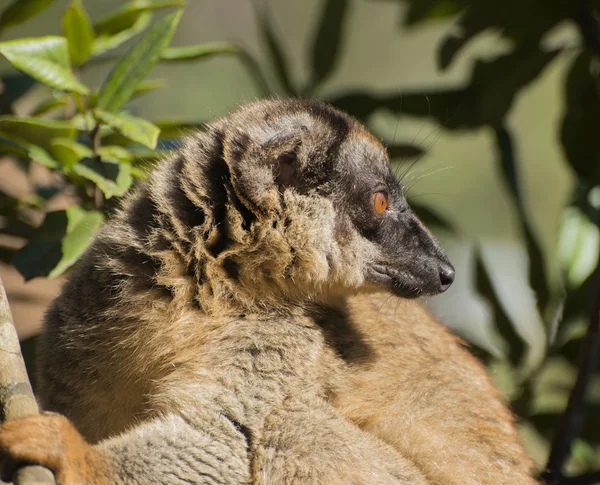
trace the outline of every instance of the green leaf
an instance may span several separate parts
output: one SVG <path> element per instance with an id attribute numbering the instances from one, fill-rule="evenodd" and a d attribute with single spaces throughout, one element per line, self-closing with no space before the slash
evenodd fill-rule
<path id="1" fill-rule="evenodd" d="M 65 210 L 51 212 L 47 214 L 41 226 L 37 229 L 33 238 L 21 249 L 14 255 L 13 264 L 27 280 L 40 276 L 47 276 L 54 278 L 60 275 L 76 262 L 90 244 L 105 218 L 99 211 L 87 211 L 77 206 L 73 206 Z"/>
<path id="2" fill-rule="evenodd" d="M 67 42 L 65 38 L 56 36 L 48 36 L 36 38 L 27 38 L 4 42 L 0 42 L 0 52 L 10 61 L 13 66 L 51 88 L 83 94 L 88 94 L 88 90 L 74 75 L 70 69 L 68 53 Z"/>
<path id="3" fill-rule="evenodd" d="M 96 37 L 93 42 L 92 47 L 92 55 L 98 55 L 118 47 L 144 30 L 151 24 L 152 14 L 148 12 L 145 12 L 141 14 L 129 28 L 115 32 L 108 32 L 95 30 Z"/>
<path id="4" fill-rule="evenodd" d="M 264 35 L 270 57 L 274 65 L 276 74 L 279 81 L 287 94 L 292 95 L 296 94 L 296 89 L 293 85 L 290 78 L 286 58 L 281 45 L 274 31 L 272 23 L 269 14 L 270 10 L 264 6 L 262 10 L 257 16 L 259 20 L 261 30 Z"/>
<path id="5" fill-rule="evenodd" d="M 155 122 L 155 124 L 160 130 L 159 140 L 178 138 L 182 137 L 188 133 L 200 130 L 204 128 L 205 124 L 201 122 L 195 122 L 172 120 L 160 120 Z"/>
<path id="6" fill-rule="evenodd" d="M 461 11 L 464 7 L 461 3 L 451 0 L 416 0 L 418 1 L 411 1 L 409 10 L 404 19 L 403 23 L 407 26 L 412 26 L 424 20 L 446 18 L 450 16 L 455 15 Z"/>
<path id="7" fill-rule="evenodd" d="M 98 157 L 92 157 L 84 159 L 73 165 L 72 171 L 79 176 L 94 182 L 102 191 L 107 199 L 116 196 L 122 196 L 128 190 L 132 183 L 131 170 L 130 164 L 111 160 L 103 160 Z"/>
<path id="8" fill-rule="evenodd" d="M 530 226 L 521 191 L 517 168 L 512 134 L 506 126 L 495 127 L 496 143 L 501 171 L 508 185 L 515 202 L 519 216 L 519 222 L 522 229 L 529 258 L 529 282 L 535 293 L 540 314 L 544 315 L 546 306 L 550 299 L 550 293 L 543 252 Z"/>
<path id="9" fill-rule="evenodd" d="M 122 105 L 128 101 L 138 86 L 144 79 L 158 60 L 162 52 L 168 45 L 181 16 L 181 12 L 179 11 L 167 15 L 157 22 L 133 47 L 118 63 L 110 74 L 99 92 L 97 106 L 102 109 L 113 112 L 118 110 Z"/>
<path id="10" fill-rule="evenodd" d="M 45 166 L 52 169 L 58 168 L 60 166 L 58 162 L 52 158 L 50 154 L 40 147 L 22 140 L 18 140 L 15 136 L 5 135 L 0 129 L 0 154 L 8 154 L 23 158 L 32 160 Z M 9 136 L 11 139 L 1 138 L 5 136 Z"/>
<path id="11" fill-rule="evenodd" d="M 112 145 L 107 146 L 103 146 L 99 148 L 98 153 L 102 159 L 107 159 L 116 160 L 120 162 L 126 162 L 131 163 L 133 158 L 133 154 L 127 149 L 120 146 Z"/>
<path id="12" fill-rule="evenodd" d="M 144 80 L 138 85 L 130 99 L 134 99 L 135 98 L 143 95 L 149 92 L 165 87 L 167 84 L 164 79 L 151 79 L 149 80 Z"/>
<path id="13" fill-rule="evenodd" d="M 65 169 L 70 169 L 82 159 L 93 156 L 92 150 L 88 147 L 71 139 L 65 138 L 54 138 L 51 142 L 50 152 Z"/>
<path id="14" fill-rule="evenodd" d="M 312 60 L 313 78 L 309 87 L 310 91 L 329 76 L 332 72 L 340 58 L 339 51 L 342 39 L 342 32 L 348 10 L 348 0 L 327 0 L 312 47 Z"/>
<path id="15" fill-rule="evenodd" d="M 173 47 L 168 48 L 163 51 L 160 57 L 161 61 L 177 62 L 178 61 L 188 61 L 206 58 L 216 55 L 227 54 L 239 54 L 239 49 L 237 45 L 231 42 L 211 42 L 202 44 Z"/>
<path id="16" fill-rule="evenodd" d="M 94 112 L 95 117 L 100 121 L 106 124 L 134 142 L 140 143 L 150 148 L 155 148 L 158 140 L 160 129 L 150 122 L 146 120 L 123 113 L 114 114 L 97 108 Z"/>
<path id="17" fill-rule="evenodd" d="M 30 159 L 36 162 L 49 168 L 58 168 L 58 162 L 51 157 L 45 150 L 35 145 L 31 144 L 27 146 L 27 153 Z"/>
<path id="18" fill-rule="evenodd" d="M 97 37 L 92 48 L 93 54 L 97 55 L 101 53 L 117 47 L 142 31 L 149 25 L 152 18 L 152 11 L 155 10 L 173 7 L 183 7 L 185 2 L 182 0 L 135 0 L 125 4 L 115 12 L 99 20 L 93 27 Z"/>
<path id="19" fill-rule="evenodd" d="M 95 127 L 96 121 L 91 111 L 87 111 L 83 113 L 78 113 L 72 117 L 70 121 L 73 127 L 80 131 L 85 131 L 89 132 Z"/>
<path id="20" fill-rule="evenodd" d="M 600 245 L 600 232 L 597 225 L 593 222 L 579 209 L 575 207 L 568 207 L 562 215 L 562 226 L 560 232 L 558 254 L 565 272 L 567 284 L 572 288 L 579 287 L 592 273 L 596 265 L 598 252 Z"/>
<path id="21" fill-rule="evenodd" d="M 94 38 L 94 32 L 91 25 L 89 17 L 80 0 L 72 0 L 71 4 L 66 9 L 62 19 L 62 28 L 63 36 L 67 39 L 70 58 L 75 65 L 80 65 L 88 59 L 92 51 L 92 45 Z"/>
<path id="22" fill-rule="evenodd" d="M 173 120 L 161 120 L 152 122 L 160 131 L 158 138 L 159 141 L 164 140 L 172 140 L 182 137 L 191 132 L 201 130 L 205 127 L 204 123 L 200 122 L 193 122 Z M 113 132 L 102 137 L 102 144 L 125 146 L 132 145 L 131 139 L 126 137 L 119 132 Z"/>
<path id="23" fill-rule="evenodd" d="M 9 139 L 23 140 L 46 149 L 50 146 L 51 140 L 56 137 L 71 138 L 75 136 L 76 130 L 68 121 L 44 119 L 40 118 L 9 116 L 0 116 L 0 132 Z"/>
<path id="24" fill-rule="evenodd" d="M 145 94 L 154 90 L 159 89 L 166 86 L 166 82 L 160 78 L 155 80 L 146 80 L 141 82 L 137 87 L 132 95 L 131 94 L 130 100 L 135 99 Z M 98 93 L 94 92 L 88 96 L 87 100 L 87 104 L 88 108 L 93 108 L 97 105 Z"/>
<path id="25" fill-rule="evenodd" d="M 126 3 L 116 11 L 98 20 L 94 26 L 95 32 L 99 35 L 114 35 L 119 32 L 129 29 L 135 24 L 142 14 L 155 10 L 174 7 L 180 8 L 186 5 L 184 0 L 135 0 Z"/>
<path id="26" fill-rule="evenodd" d="M 48 7 L 55 0 L 13 0 L 13 2 L 4 10 L 0 16 L 0 32 L 6 28 L 20 24 L 39 13 Z"/>
<path id="27" fill-rule="evenodd" d="M 56 109 L 65 107 L 69 101 L 69 96 L 64 93 L 57 93 L 57 95 L 43 101 L 38 104 L 31 114 L 33 116 L 37 116 L 48 113 Z"/>

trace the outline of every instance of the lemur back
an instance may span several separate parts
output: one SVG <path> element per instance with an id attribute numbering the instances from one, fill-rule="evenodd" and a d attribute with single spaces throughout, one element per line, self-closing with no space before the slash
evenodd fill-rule
<path id="1" fill-rule="evenodd" d="M 273 100 L 246 105 L 186 141 L 182 149 L 159 166 L 99 234 L 47 314 L 41 346 L 42 397 L 45 408 L 65 415 L 92 445 L 85 443 L 62 416 L 33 417 L 30 425 L 58 431 L 46 437 L 75 443 L 85 453 L 72 463 L 55 457 L 57 464 L 35 453 L 15 457 L 52 466 L 62 484 L 84 479 L 91 483 L 339 484 L 532 483 L 529 463 L 516 439 L 512 419 L 478 365 L 409 299 L 446 290 L 455 274 L 442 250 L 408 207 L 401 186 L 391 170 L 384 147 L 353 118 L 315 101 Z M 364 311 L 374 300 L 383 312 L 387 302 L 369 293 L 385 290 L 402 298 L 400 322 L 415 324 L 414 332 L 394 332 L 388 316 L 374 323 Z M 406 366 L 395 371 L 387 350 L 410 352 L 426 366 L 413 368 L 415 375 L 435 375 L 450 391 L 407 377 Z M 26 422 L 18 433 L 8 424 L 0 434 L 0 445 L 10 453 L 11 442 L 26 439 Z M 443 350 L 447 344 L 451 349 L 436 359 L 421 346 Z M 469 425 L 446 425 L 449 411 Z M 444 358 L 454 359 L 446 372 L 438 363 Z M 466 373 L 471 377 L 465 385 L 452 385 Z M 399 395 L 384 392 L 387 379 Z M 461 415 L 456 403 L 473 406 Z M 477 457 L 476 465 L 468 467 L 468 455 Z M 400 362 L 411 363 L 410 354 L 399 357 Z M 404 346 L 404 338 L 419 344 Z M 463 446 L 471 453 L 453 450 Z"/>

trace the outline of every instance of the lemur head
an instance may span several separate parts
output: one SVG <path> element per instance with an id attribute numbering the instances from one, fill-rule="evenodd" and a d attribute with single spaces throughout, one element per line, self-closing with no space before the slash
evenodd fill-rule
<path id="1" fill-rule="evenodd" d="M 453 282 L 454 270 L 441 248 L 408 206 L 402 187 L 392 170 L 384 146 L 355 119 L 324 104 L 306 100 L 269 100 L 247 105 L 208 126 L 207 131 L 190 140 L 182 152 L 177 177 L 187 200 L 193 201 L 195 210 L 202 210 L 202 225 L 192 229 L 190 252 L 194 253 L 194 264 L 202 266 L 198 283 L 204 278 L 213 282 L 210 293 L 215 294 L 214 282 L 220 280 L 231 289 L 225 293 L 241 295 L 246 288 L 252 294 L 284 294 L 293 299 L 319 299 L 364 289 L 386 289 L 407 298 L 444 292 Z"/>

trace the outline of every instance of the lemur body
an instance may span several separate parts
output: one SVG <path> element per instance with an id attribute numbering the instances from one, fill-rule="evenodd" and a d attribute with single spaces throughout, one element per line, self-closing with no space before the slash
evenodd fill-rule
<path id="1" fill-rule="evenodd" d="M 0 432 L 0 445 L 13 459 L 44 464 L 54 470 L 60 483 L 119 484 L 185 483 L 232 484 L 532 484 L 530 464 L 519 445 L 510 416 L 479 365 L 436 322 L 408 298 L 443 291 L 452 283 L 453 271 L 441 249 L 409 209 L 381 144 L 353 119 L 319 102 L 281 100 L 252 103 L 209 125 L 207 131 L 191 137 L 180 152 L 162 164 L 103 229 L 48 312 L 42 339 L 41 367 L 45 408 L 66 415 L 88 442 L 60 415 L 44 415 L 5 425 Z M 351 295 L 385 289 L 402 298 Z M 387 308 L 397 309 L 399 317 L 386 315 Z"/>

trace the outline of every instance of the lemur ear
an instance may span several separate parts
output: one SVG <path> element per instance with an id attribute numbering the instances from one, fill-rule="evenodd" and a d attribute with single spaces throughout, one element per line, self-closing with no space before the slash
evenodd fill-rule
<path id="1" fill-rule="evenodd" d="M 235 162 L 230 164 L 232 170 L 234 190 L 240 199 L 254 212 L 258 214 L 264 214 L 274 211 L 278 211 L 281 207 L 281 192 L 287 188 L 297 185 L 297 177 L 299 165 L 299 154 L 302 144 L 302 137 L 307 131 L 302 129 L 295 129 L 287 131 L 283 131 L 272 137 L 262 143 L 252 144 Z"/>
<path id="2" fill-rule="evenodd" d="M 288 151 L 279 155 L 275 160 L 273 166 L 273 170 L 276 184 L 281 188 L 291 187 L 290 186 L 295 186 L 297 169 L 296 165 L 297 163 L 297 153 L 294 151 Z"/>

